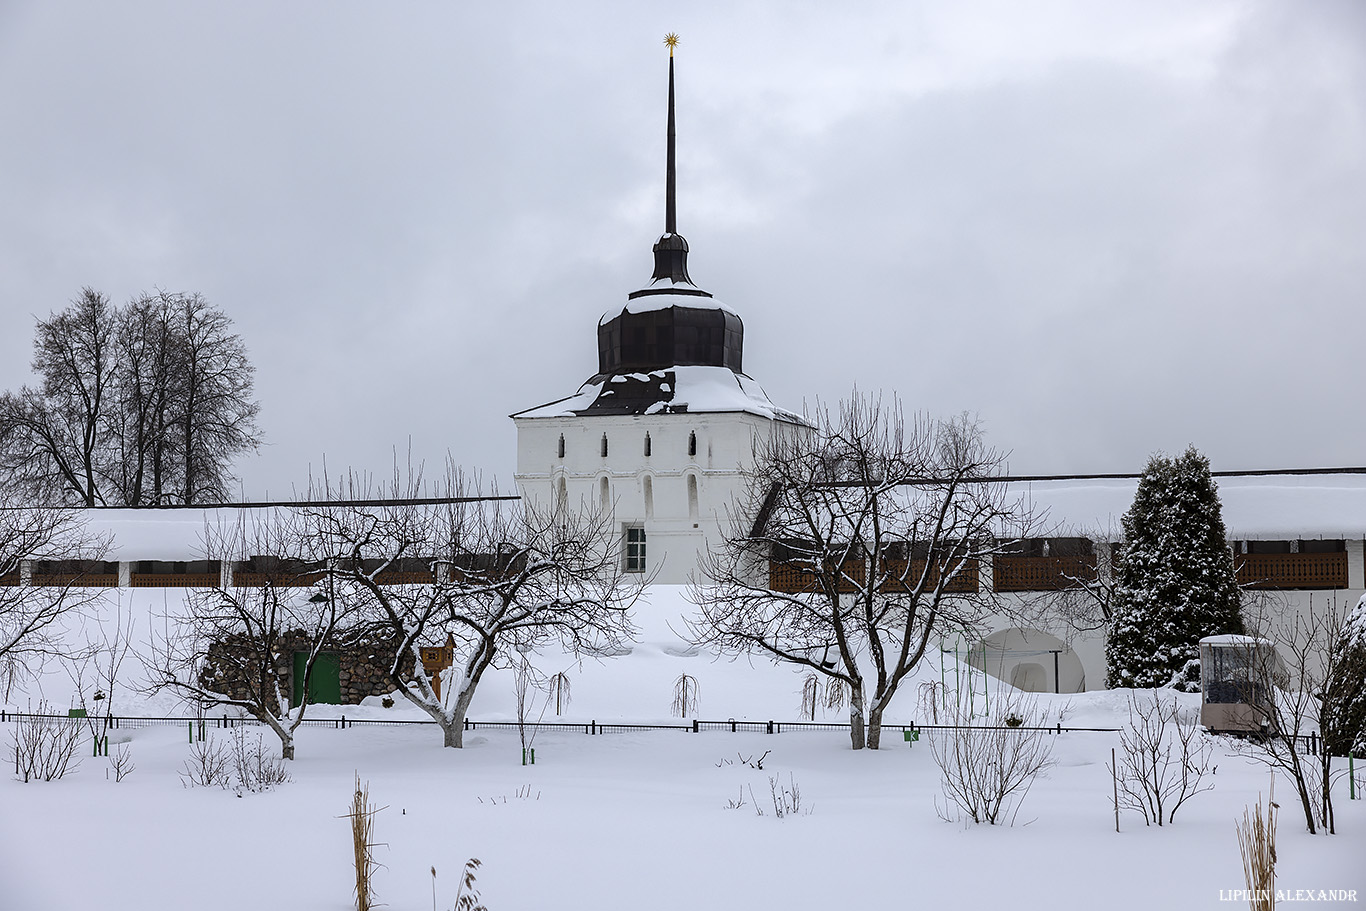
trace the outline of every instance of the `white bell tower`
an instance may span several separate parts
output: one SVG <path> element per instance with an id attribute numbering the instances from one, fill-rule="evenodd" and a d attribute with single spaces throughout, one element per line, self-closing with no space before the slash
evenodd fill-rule
<path id="1" fill-rule="evenodd" d="M 623 309 L 606 313 L 598 323 L 599 370 L 571 396 L 512 415 L 518 432 L 516 480 L 523 498 L 545 505 L 561 504 L 572 509 L 583 503 L 612 507 L 626 570 L 653 573 L 660 583 L 686 583 L 702 549 L 718 541 L 752 462 L 755 441 L 775 433 L 800 432 L 809 425 L 799 415 L 776 407 L 755 381 L 742 372 L 743 324 L 738 314 L 693 283 L 687 271 L 688 243 L 676 230 L 674 66 L 670 35 L 665 231 L 653 248 L 655 268 L 648 286 L 630 293 Z"/>

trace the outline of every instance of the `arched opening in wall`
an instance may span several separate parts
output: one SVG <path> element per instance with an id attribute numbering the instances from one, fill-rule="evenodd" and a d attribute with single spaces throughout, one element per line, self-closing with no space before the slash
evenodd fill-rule
<path id="1" fill-rule="evenodd" d="M 605 432 L 602 436 L 600 445 L 601 457 L 606 458 L 608 455 L 608 439 Z"/>
<path id="2" fill-rule="evenodd" d="M 652 519 L 654 510 L 652 477 L 646 476 L 643 480 L 644 508 L 644 514 L 647 519 Z"/>
<path id="3" fill-rule="evenodd" d="M 562 433 L 558 438 L 557 456 L 562 459 L 565 457 L 566 449 L 565 438 Z"/>
<path id="4" fill-rule="evenodd" d="M 688 455 L 694 458 L 697 454 L 697 440 L 695 431 L 690 431 L 688 443 Z"/>
<path id="5" fill-rule="evenodd" d="M 644 457 L 651 457 L 651 437 L 648 431 L 644 435 L 643 452 Z"/>
<path id="6" fill-rule="evenodd" d="M 610 487 L 609 481 L 607 477 L 603 477 L 600 481 L 600 504 L 603 510 L 609 509 L 611 504 Z"/>
<path id="7" fill-rule="evenodd" d="M 698 484 L 696 475 L 688 474 L 687 480 L 688 515 L 691 520 L 697 520 L 699 512 L 698 497 Z"/>
<path id="8" fill-rule="evenodd" d="M 567 510 L 568 503 L 567 483 L 565 477 L 559 477 L 556 489 L 556 508 L 561 511 Z"/>
<path id="9" fill-rule="evenodd" d="M 960 659 L 1002 681 L 1027 692 L 1070 693 L 1084 692 L 1086 688 L 1086 675 L 1080 658 L 1070 646 L 1055 636 L 1037 629 L 1014 627 L 994 632 L 983 639 L 963 646 L 968 653 L 959 655 Z"/>
<path id="10" fill-rule="evenodd" d="M 1028 662 L 1015 665 L 1011 673 L 1010 685 L 1024 692 L 1043 692 L 1048 691 L 1049 676 L 1041 663 L 1034 662 Z"/>

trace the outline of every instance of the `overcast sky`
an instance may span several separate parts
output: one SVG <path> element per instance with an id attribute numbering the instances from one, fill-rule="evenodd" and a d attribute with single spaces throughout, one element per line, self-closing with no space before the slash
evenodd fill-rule
<path id="1" fill-rule="evenodd" d="M 1357 2 L 917 3 L 552 3 L 168 2 L 0 3 L 0 389 L 29 383 L 33 318 L 63 308 L 86 284 L 121 302 L 144 290 L 199 292 L 232 317 L 254 360 L 266 447 L 237 464 L 246 497 L 286 496 L 322 464 L 385 471 L 396 449 L 438 466 L 446 455 L 510 487 L 516 448 L 510 413 L 569 394 L 596 370 L 596 319 L 647 281 L 663 219 L 666 31 L 678 32 L 679 231 L 691 242 L 691 276 L 744 317 L 746 371 L 786 408 L 847 395 L 852 387 L 898 394 L 909 410 L 976 413 L 1018 473 L 1138 471 L 1150 453 L 1197 445 L 1219 469 L 1366 465 L 1366 4 Z"/>

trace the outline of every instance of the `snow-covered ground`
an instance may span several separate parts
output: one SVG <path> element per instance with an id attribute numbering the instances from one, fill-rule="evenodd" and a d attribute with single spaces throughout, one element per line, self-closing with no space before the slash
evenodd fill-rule
<path id="1" fill-rule="evenodd" d="M 1173 826 L 1145 828 L 1137 815 L 1125 814 L 1115 834 L 1108 761 L 1115 734 L 1077 732 L 1054 737 L 1056 765 L 1037 782 L 1010 829 L 943 821 L 938 769 L 924 740 L 912 748 L 893 735 L 879 752 L 851 752 L 846 732 L 752 733 L 658 731 L 600 735 L 542 732 L 535 738 L 536 766 L 523 766 L 516 731 L 470 731 L 463 750 L 444 750 L 434 726 L 366 727 L 301 729 L 290 782 L 262 795 L 184 786 L 180 773 L 190 752 L 184 727 L 114 731 L 113 742 L 125 739 L 137 768 L 122 783 L 112 780 L 107 759 L 89 757 L 62 781 L 44 784 L 0 779 L 0 908 L 30 911 L 96 906 L 105 909 L 345 909 L 354 905 L 348 808 L 356 774 L 369 783 L 376 816 L 378 899 L 394 910 L 431 908 L 434 865 L 438 907 L 450 908 L 465 859 L 481 858 L 478 884 L 489 909 L 847 907 L 1194 908 L 1241 907 L 1220 897 L 1244 887 L 1233 821 L 1269 787 L 1269 772 L 1219 743 L 1214 789 L 1182 807 Z M 564 718 L 577 721 L 669 721 L 674 681 L 685 672 L 699 681 L 701 719 L 797 719 L 802 677 L 790 669 L 690 655 L 671 631 L 685 607 L 680 591 L 659 588 L 641 614 L 642 641 L 628 655 L 577 664 L 559 655 L 537 658 L 542 672 L 568 670 L 574 689 Z M 1280 781 L 1279 889 L 1351 890 L 1366 901 L 1366 801 L 1348 801 L 1346 781 L 1339 787 L 1337 836 L 1308 836 L 1287 782 Z M 1125 693 L 1101 692 L 1068 697 L 1040 696 L 1041 707 L 1077 726 L 1116 726 L 1125 718 Z M 927 668 L 894 705 L 891 722 L 926 721 L 918 682 L 967 683 L 951 661 Z M 483 683 L 471 717 L 492 720 L 514 717 L 511 677 L 501 673 Z M 419 717 L 402 705 L 311 708 L 310 717 Z M 773 812 L 769 778 L 800 790 L 801 811 L 779 820 Z M 54 667 L 41 680 L 42 695 L 64 708 L 71 698 L 71 680 Z M 116 709 L 126 714 L 162 713 L 170 703 L 116 691 Z M 121 593 L 138 612 L 163 609 L 163 594 Z M 994 683 L 974 701 L 1003 695 Z M 7 703 L 20 708 L 29 696 L 15 692 Z M 743 764 L 767 753 L 762 770 Z M 12 725 L 0 725 L 6 748 Z"/>

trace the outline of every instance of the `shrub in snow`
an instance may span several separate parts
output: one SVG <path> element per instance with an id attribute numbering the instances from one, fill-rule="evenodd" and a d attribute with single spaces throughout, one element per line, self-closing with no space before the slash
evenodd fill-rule
<path id="1" fill-rule="evenodd" d="M 74 771 L 80 764 L 80 760 L 75 758 L 80 739 L 81 725 L 78 719 L 51 716 L 51 707 L 45 702 L 39 705 L 37 713 L 15 717 L 12 737 L 17 777 L 26 783 L 32 780 L 51 781 L 61 779 L 69 771 Z"/>
<path id="2" fill-rule="evenodd" d="M 1216 487 L 1210 475 L 1208 460 L 1192 448 L 1177 458 L 1152 457 L 1140 480 L 1133 504 L 1123 519 L 1125 539 L 1121 554 L 1112 620 L 1107 641 L 1108 684 L 1111 688 L 1172 686 L 1185 692 L 1199 692 L 1198 643 L 1203 636 L 1243 632 L 1238 589 Z"/>
<path id="3" fill-rule="evenodd" d="M 180 775 L 184 787 L 227 787 L 230 780 L 229 771 L 229 757 L 225 746 L 216 739 L 211 738 L 195 742 L 190 745 L 190 756 L 184 761 Z"/>
<path id="4" fill-rule="evenodd" d="M 1053 737 L 1037 726 L 1006 727 L 1006 719 L 1016 717 L 1026 720 L 1039 717 L 1034 701 L 1018 697 L 1000 699 L 983 726 L 973 726 L 970 710 L 964 706 L 949 705 L 947 723 L 954 727 L 933 733 L 930 739 L 931 754 L 941 771 L 941 784 L 944 797 L 963 815 L 977 823 L 1012 824 L 1035 778 L 1052 765 Z M 941 818 L 952 819 L 947 807 L 939 808 Z"/>
<path id="5" fill-rule="evenodd" d="M 113 772 L 115 782 L 121 782 L 137 768 L 132 761 L 130 744 L 124 742 L 117 745 L 114 753 L 110 760 L 110 768 Z"/>
<path id="6" fill-rule="evenodd" d="M 674 682 L 674 695 L 671 710 L 672 714 L 681 718 L 696 714 L 698 701 L 699 687 L 696 678 L 685 673 L 680 675 Z"/>
<path id="7" fill-rule="evenodd" d="M 242 728 L 235 728 L 228 743 L 211 737 L 191 744 L 190 755 L 184 763 L 180 775 L 185 787 L 215 786 L 236 791 L 240 797 L 243 791 L 257 793 L 267 791 L 277 785 L 291 781 L 283 759 L 270 756 L 265 749 L 262 735 L 256 734 L 254 741 Z"/>
<path id="8" fill-rule="evenodd" d="M 1130 718 L 1120 731 L 1120 748 L 1116 766 L 1110 769 L 1117 783 L 1119 808 L 1140 811 L 1146 825 L 1171 823 L 1182 804 L 1197 794 L 1212 789 L 1213 784 L 1203 782 L 1204 775 L 1210 772 L 1211 747 L 1197 726 L 1195 717 L 1182 711 L 1178 701 L 1169 694 L 1154 691 L 1145 696 L 1129 694 Z"/>

